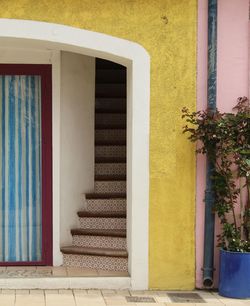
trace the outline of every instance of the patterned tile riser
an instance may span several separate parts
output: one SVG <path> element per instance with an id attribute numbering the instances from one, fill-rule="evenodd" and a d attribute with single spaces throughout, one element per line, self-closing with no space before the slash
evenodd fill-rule
<path id="1" fill-rule="evenodd" d="M 79 218 L 80 220 L 80 228 L 87 229 L 126 229 L 126 218 L 92 218 L 82 217 L 84 218 Z"/>
<path id="2" fill-rule="evenodd" d="M 88 211 L 126 211 L 126 199 L 87 199 L 86 202 Z"/>
<path id="3" fill-rule="evenodd" d="M 118 237 L 100 236 L 74 235 L 73 238 L 73 244 L 74 246 L 87 247 L 105 248 L 122 249 L 126 250 L 126 238 Z"/>
<path id="4" fill-rule="evenodd" d="M 99 164 L 95 164 L 95 174 L 98 175 L 126 175 L 126 164 L 124 163 L 97 163 Z"/>
<path id="5" fill-rule="evenodd" d="M 108 98 L 96 98 L 95 105 L 96 103 L 96 109 L 109 109 L 125 111 L 126 107 L 126 99 Z"/>
<path id="6" fill-rule="evenodd" d="M 126 114 L 96 114 L 95 117 L 95 123 L 98 124 L 126 124 Z"/>
<path id="7" fill-rule="evenodd" d="M 95 156 L 98 157 L 126 157 L 126 146 L 118 146 L 113 145 L 115 146 L 95 146 Z"/>
<path id="8" fill-rule="evenodd" d="M 106 129 L 102 130 L 96 130 L 95 133 L 95 140 L 98 141 L 104 141 L 102 140 L 111 141 L 117 140 L 121 141 L 125 141 L 126 139 L 126 130 L 124 129 Z"/>
<path id="9" fill-rule="evenodd" d="M 96 181 L 94 185 L 94 189 L 96 193 L 126 193 L 126 181 Z"/>
<path id="10" fill-rule="evenodd" d="M 128 262 L 127 258 L 114 257 L 98 256 L 80 255 L 76 255 L 64 254 L 63 257 L 64 266 L 77 267 L 95 269 L 97 269 L 109 271 L 128 271 Z"/>
<path id="11" fill-rule="evenodd" d="M 126 84 L 124 83 L 117 83 L 109 82 L 105 81 L 105 83 L 103 82 L 99 83 L 99 82 L 96 83 L 95 88 L 96 96 L 99 97 L 106 97 L 108 98 L 112 93 L 112 97 L 118 97 L 122 98 L 126 97 Z M 107 81 L 107 78 L 106 79 Z"/>

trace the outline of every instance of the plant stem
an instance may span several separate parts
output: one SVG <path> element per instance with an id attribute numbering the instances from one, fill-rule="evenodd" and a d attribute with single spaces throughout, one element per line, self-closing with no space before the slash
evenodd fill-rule
<path id="1" fill-rule="evenodd" d="M 228 182 L 227 178 L 225 178 L 226 184 L 229 191 L 230 205 L 232 211 L 234 223 L 235 230 L 237 230 L 237 224 L 235 211 L 234 206 L 233 197 L 232 199 L 231 189 Z M 220 172 L 223 172 L 223 170 L 218 163 L 218 161 L 216 161 L 216 166 L 219 168 Z"/>
<path id="2" fill-rule="evenodd" d="M 240 221 L 241 233 L 241 239 L 243 239 L 244 231 L 244 206 L 242 196 L 242 188 L 243 190 L 242 181 L 242 177 L 239 178 L 240 192 L 240 217 L 241 223 Z"/>
<path id="3" fill-rule="evenodd" d="M 250 178 L 248 177 L 246 179 L 247 195 L 247 198 L 248 196 L 246 204 L 247 208 L 250 208 Z"/>

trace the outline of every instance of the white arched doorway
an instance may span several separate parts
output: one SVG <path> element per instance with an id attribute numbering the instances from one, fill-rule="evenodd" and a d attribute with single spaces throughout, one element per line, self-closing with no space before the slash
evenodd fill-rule
<path id="1" fill-rule="evenodd" d="M 139 44 L 107 35 L 66 26 L 42 22 L 6 19 L 0 19 L 0 38 L 1 46 L 8 47 L 10 52 L 5 57 L 5 61 L 9 63 L 9 58 L 17 53 L 10 51 L 19 48 L 25 48 L 25 63 L 33 63 L 29 56 L 29 50 L 50 50 L 52 54 L 53 74 L 53 152 L 53 257 L 55 266 L 60 264 L 59 230 L 60 226 L 60 112 L 60 89 L 58 83 L 58 78 L 61 74 L 58 70 L 58 52 L 65 51 L 106 59 L 127 66 L 127 229 L 129 260 L 129 271 L 131 276 L 129 280 L 130 287 L 134 289 L 148 289 L 148 220 L 149 198 L 149 112 L 150 90 L 150 63 L 148 53 Z M 107 288 L 119 286 L 119 280 L 110 278 L 105 281 Z M 93 279 L 88 278 L 89 286 L 102 286 Z M 17 63 L 24 60 L 13 57 L 11 61 Z M 74 286 L 86 286 L 87 282 L 83 281 Z M 37 52 L 37 63 L 41 61 L 42 56 Z M 120 286 L 124 286 L 121 281 Z"/>

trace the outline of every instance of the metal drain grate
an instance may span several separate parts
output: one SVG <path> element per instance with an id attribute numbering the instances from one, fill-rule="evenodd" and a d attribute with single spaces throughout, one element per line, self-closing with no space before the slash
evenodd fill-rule
<path id="1" fill-rule="evenodd" d="M 154 298 L 150 297 L 146 297 L 130 296 L 126 296 L 126 298 L 127 302 L 132 303 L 130 302 L 135 303 L 155 303 L 155 302 Z"/>
<path id="2" fill-rule="evenodd" d="M 195 293 L 168 293 L 168 295 L 172 302 L 177 303 L 206 303 L 202 297 L 199 294 Z"/>

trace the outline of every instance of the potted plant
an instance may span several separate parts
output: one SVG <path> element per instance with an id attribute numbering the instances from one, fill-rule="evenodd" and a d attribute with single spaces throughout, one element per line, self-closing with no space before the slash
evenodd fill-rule
<path id="1" fill-rule="evenodd" d="M 238 98 L 237 104 L 234 108 L 232 113 L 222 113 L 217 110 L 213 111 L 210 110 L 194 112 L 190 112 L 187 108 L 183 108 L 182 112 L 182 116 L 188 124 L 183 127 L 183 132 L 189 134 L 189 140 L 192 142 L 198 142 L 196 153 L 206 154 L 209 159 L 214 165 L 214 169 L 212 177 L 215 198 L 214 209 L 220 219 L 221 227 L 221 232 L 218 236 L 218 245 L 220 248 L 220 270 L 219 293 L 227 297 L 244 298 L 250 298 L 250 106 L 249 101 L 246 97 Z"/>

